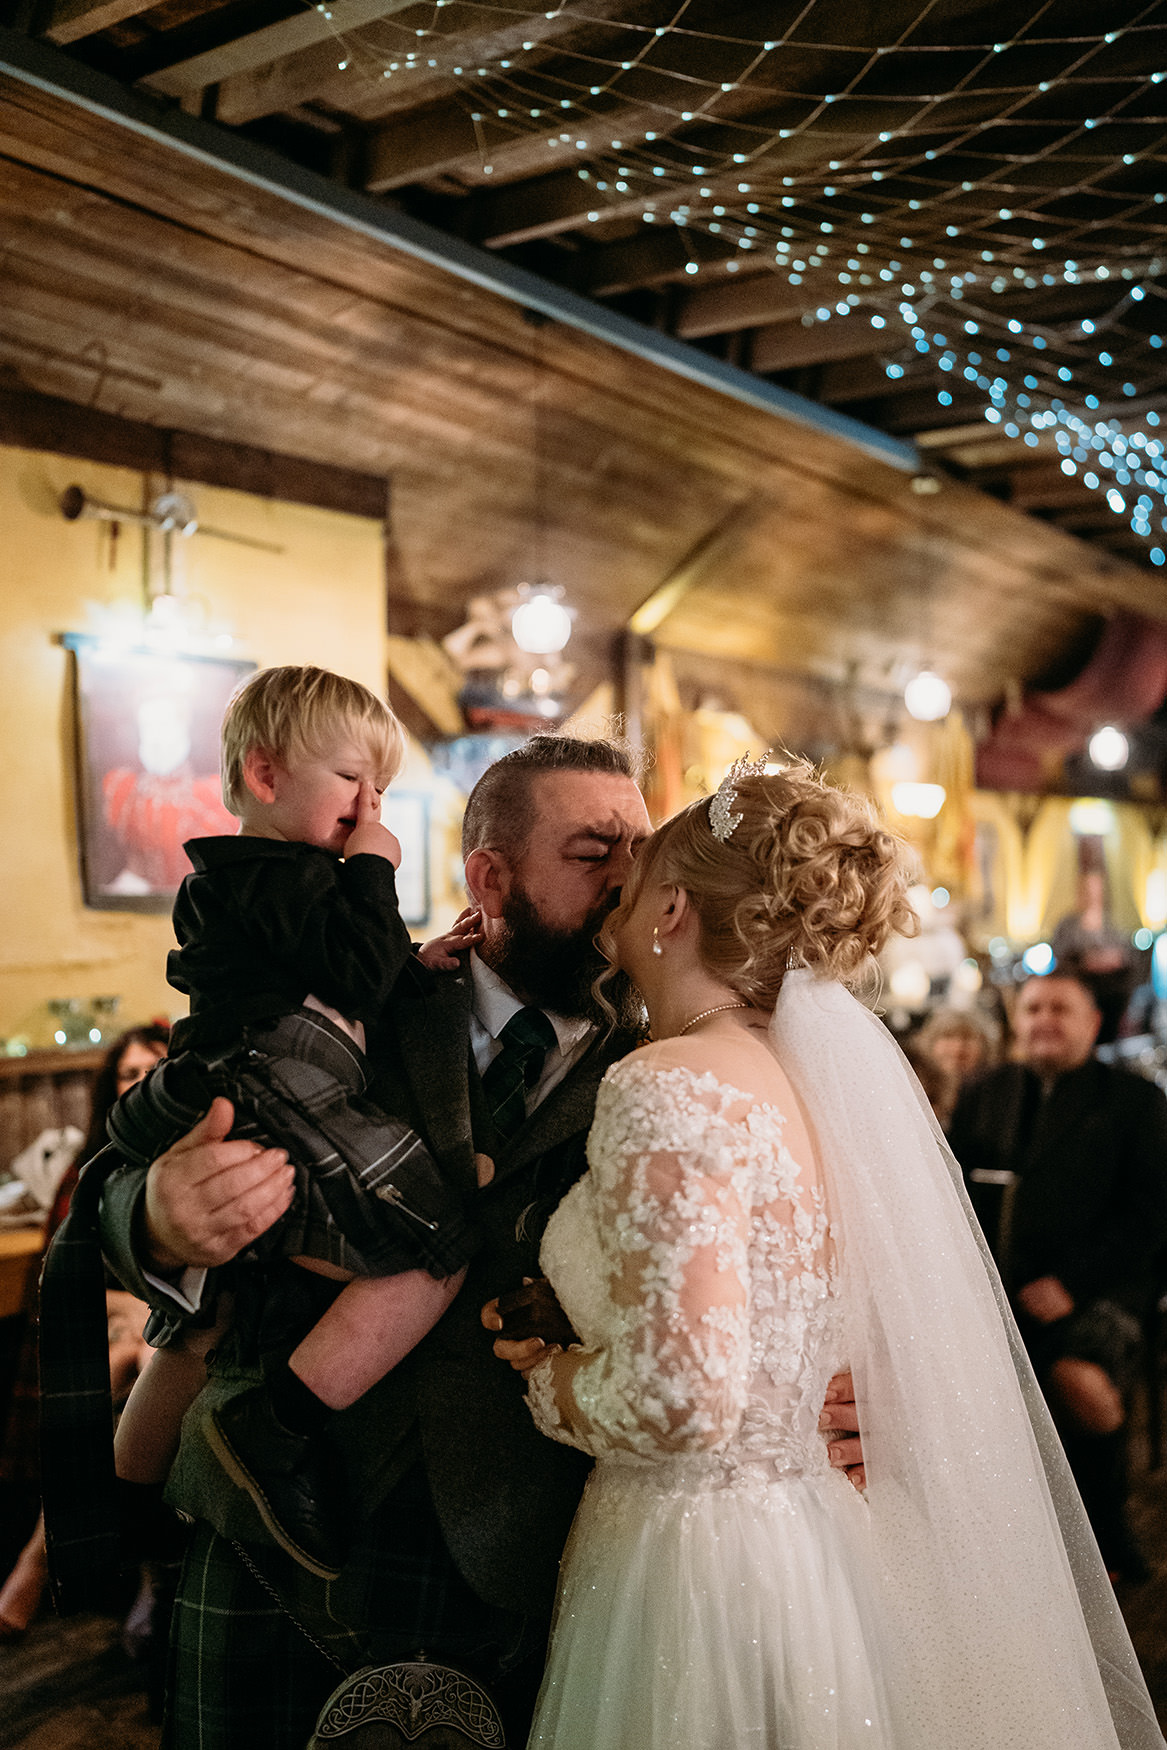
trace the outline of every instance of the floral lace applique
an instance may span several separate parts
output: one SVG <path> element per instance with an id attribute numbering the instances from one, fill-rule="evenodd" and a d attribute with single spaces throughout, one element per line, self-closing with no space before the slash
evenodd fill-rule
<path id="1" fill-rule="evenodd" d="M 555 1359 L 530 1374 L 528 1401 L 542 1431 L 595 1456 L 696 1461 L 727 1478 L 762 1461 L 767 1474 L 823 1468 L 826 1459 L 816 1424 L 826 1382 L 841 1360 L 839 1310 L 833 1296 L 828 1218 L 814 1162 L 796 1162 L 783 1142 L 783 1114 L 706 1073 L 683 1067 L 658 1068 L 632 1057 L 611 1069 L 601 1087 L 588 1146 L 589 1170 L 555 1211 L 543 1242 L 542 1263 L 582 1340 L 568 1389 L 558 1388 Z"/>

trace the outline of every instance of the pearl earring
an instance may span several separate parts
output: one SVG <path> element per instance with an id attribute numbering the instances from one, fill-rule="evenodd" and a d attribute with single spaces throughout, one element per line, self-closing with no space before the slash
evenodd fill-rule
<path id="1" fill-rule="evenodd" d="M 659 956 L 664 953 L 659 940 L 659 928 L 654 926 L 652 948 L 653 954 Z"/>

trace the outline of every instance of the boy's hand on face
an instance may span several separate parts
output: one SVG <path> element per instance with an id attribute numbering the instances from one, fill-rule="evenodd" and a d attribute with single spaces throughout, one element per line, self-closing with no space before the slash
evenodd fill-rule
<path id="1" fill-rule="evenodd" d="M 344 856 L 350 858 L 361 853 L 378 856 L 390 862 L 395 869 L 400 866 L 402 852 L 399 840 L 380 822 L 381 798 L 372 783 L 362 782 L 359 788 L 356 813 L 356 824 L 345 845 Z"/>
<path id="2" fill-rule="evenodd" d="M 474 907 L 463 909 L 447 933 L 424 944 L 419 951 L 419 959 L 429 970 L 457 970 L 461 964 L 459 956 L 483 940 L 480 911 Z"/>

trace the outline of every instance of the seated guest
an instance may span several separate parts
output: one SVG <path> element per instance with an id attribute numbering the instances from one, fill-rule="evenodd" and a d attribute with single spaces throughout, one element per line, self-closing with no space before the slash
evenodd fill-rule
<path id="1" fill-rule="evenodd" d="M 918 1035 L 903 1042 L 902 1049 L 941 1127 L 947 1135 L 953 1109 L 960 1090 L 960 1081 L 953 1072 L 945 1068 L 920 1046 Z"/>
<path id="2" fill-rule="evenodd" d="M 995 1062 L 997 1041 L 990 1024 L 984 1017 L 966 1010 L 944 1009 L 932 1012 L 906 1047 L 907 1054 L 943 1129 L 948 1132 L 956 1100 L 963 1084 Z"/>
<path id="3" fill-rule="evenodd" d="M 1152 1263 L 1167 1237 L 1167 1101 L 1155 1085 L 1093 1056 L 1102 1017 L 1091 991 L 1080 977 L 1062 971 L 1024 983 L 1014 1010 L 1015 1061 L 988 1072 L 963 1090 L 953 1115 L 949 1138 L 1016 1311 L 1019 1326 L 1058 1425 L 1106 1563 L 1114 1576 L 1146 1578 L 1146 1568 L 1125 1524 L 1125 1411 L 1123 1392 L 1140 1338 L 1138 1314 L 1146 1305 L 1152 1287 Z"/>

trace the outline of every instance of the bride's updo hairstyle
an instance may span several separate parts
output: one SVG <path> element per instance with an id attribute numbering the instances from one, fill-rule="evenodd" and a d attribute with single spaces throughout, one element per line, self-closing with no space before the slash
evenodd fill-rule
<path id="1" fill-rule="evenodd" d="M 664 824 L 637 853 L 624 901 L 631 903 L 647 882 L 675 885 L 686 891 L 701 923 L 701 956 L 709 970 L 755 1005 L 766 1010 L 775 1004 L 786 968 L 797 964 L 846 983 L 857 981 L 892 934 L 916 935 L 920 923 L 906 896 L 910 878 L 903 844 L 880 823 L 874 807 L 861 797 L 829 787 L 806 762 L 794 762 L 778 774 L 741 777 L 729 813 L 742 818 L 722 843 L 710 825 L 710 798 L 701 799 Z"/>

